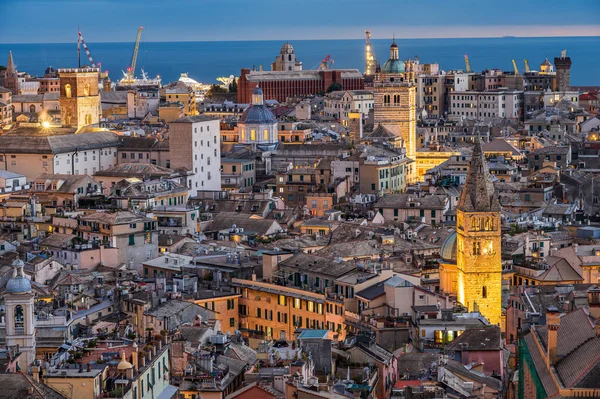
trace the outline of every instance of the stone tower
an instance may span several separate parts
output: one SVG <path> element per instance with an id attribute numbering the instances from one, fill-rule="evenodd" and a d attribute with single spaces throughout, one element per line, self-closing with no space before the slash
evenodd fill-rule
<path id="1" fill-rule="evenodd" d="M 399 59 L 397 43 L 393 42 L 390 48 L 390 57 L 382 67 L 380 72 L 376 74 L 374 81 L 374 125 L 376 126 L 380 124 L 395 135 L 401 137 L 405 144 L 407 158 L 415 160 L 416 155 L 416 86 L 411 74 L 406 72 L 404 62 Z M 412 182 L 417 178 L 413 166 L 409 171 L 408 181 Z"/>
<path id="2" fill-rule="evenodd" d="M 7 64 L 7 68 L 3 74 L 3 80 L 2 84 L 6 89 L 10 90 L 15 95 L 19 94 L 18 74 L 14 62 L 13 58 L 12 51 L 9 51 L 8 61 Z"/>
<path id="3" fill-rule="evenodd" d="M 18 259 L 13 262 L 14 273 L 12 278 L 7 282 L 4 300 L 5 304 L 6 346 L 11 347 L 19 346 L 19 350 L 22 354 L 24 363 L 19 365 L 22 370 L 26 370 L 27 366 L 35 360 L 36 352 L 36 341 L 35 337 L 36 333 L 34 309 L 34 296 L 30 282 L 24 274 L 23 270 L 24 266 L 24 262 Z"/>
<path id="4" fill-rule="evenodd" d="M 500 202 L 497 198 L 479 138 L 477 137 L 465 184 L 462 191 L 457 207 L 457 269 L 458 301 L 471 311 L 479 311 L 492 324 L 497 324 L 501 322 L 501 287 L 502 283 Z"/>
<path id="5" fill-rule="evenodd" d="M 281 47 L 280 54 L 271 65 L 271 69 L 274 71 L 302 71 L 302 62 L 297 60 L 293 46 L 287 42 Z"/>
<path id="6" fill-rule="evenodd" d="M 88 125 L 98 124 L 100 117 L 100 100 L 98 84 L 99 72 L 98 68 L 69 68 L 58 70 L 60 81 L 60 95 L 61 123 L 63 127 L 73 127 L 78 128 Z"/>
<path id="7" fill-rule="evenodd" d="M 570 69 L 572 63 L 570 57 L 566 57 L 566 50 L 562 52 L 560 57 L 554 57 L 554 63 L 556 71 L 556 75 L 557 91 L 570 91 Z"/>

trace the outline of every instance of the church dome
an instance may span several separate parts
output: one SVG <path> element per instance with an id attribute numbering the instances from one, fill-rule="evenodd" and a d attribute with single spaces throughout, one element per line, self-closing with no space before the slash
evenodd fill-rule
<path id="1" fill-rule="evenodd" d="M 294 49 L 292 45 L 288 42 L 284 43 L 281 49 L 280 54 L 294 54 Z"/>
<path id="2" fill-rule="evenodd" d="M 396 74 L 405 72 L 405 66 L 403 61 L 399 60 L 398 51 L 398 47 L 394 39 L 390 47 L 390 58 L 386 61 L 381 69 L 381 73 L 388 74 Z"/>
<path id="3" fill-rule="evenodd" d="M 14 275 L 7 283 L 6 288 L 8 293 L 25 293 L 30 292 L 32 288 L 30 280 L 26 278 L 23 272 L 24 263 L 21 259 L 17 259 L 11 264 L 15 270 Z"/>
<path id="4" fill-rule="evenodd" d="M 405 63 L 400 60 L 396 59 L 390 59 L 386 61 L 381 69 L 381 73 L 386 73 L 390 74 L 397 73 L 403 73 L 405 72 L 405 68 L 404 64 Z"/>
<path id="5" fill-rule="evenodd" d="M 239 119 L 238 123 L 263 125 L 268 124 L 277 124 L 277 119 L 268 107 L 264 105 L 263 98 L 263 90 L 257 85 L 253 92 L 253 104 L 243 112 Z"/>
<path id="6" fill-rule="evenodd" d="M 456 263 L 457 258 L 456 253 L 457 255 L 457 242 L 456 240 L 457 234 L 458 233 L 454 232 L 448 236 L 443 243 L 440 251 L 440 255 L 443 260 L 450 263 Z"/>
<path id="7" fill-rule="evenodd" d="M 126 352 L 122 351 L 122 355 L 121 360 L 118 365 L 117 368 L 119 371 L 124 371 L 133 368 L 133 365 L 129 362 L 126 360 L 125 353 Z"/>
<path id="8" fill-rule="evenodd" d="M 264 105 L 253 105 L 244 111 L 239 120 L 238 123 L 251 124 L 276 124 L 277 120 L 272 112 L 269 108 Z"/>

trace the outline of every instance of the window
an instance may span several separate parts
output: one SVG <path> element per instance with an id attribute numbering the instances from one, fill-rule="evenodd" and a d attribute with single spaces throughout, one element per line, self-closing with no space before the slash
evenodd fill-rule
<path id="1" fill-rule="evenodd" d="M 229 322 L 230 327 L 235 327 L 235 318 L 231 318 L 230 317 Z"/>
<path id="2" fill-rule="evenodd" d="M 64 87 L 65 91 L 65 97 L 70 98 L 72 95 L 71 90 L 71 86 L 70 84 L 66 84 Z"/>
<path id="3" fill-rule="evenodd" d="M 484 286 L 482 288 L 482 298 L 485 298 L 483 299 L 487 298 L 487 288 L 488 287 Z"/>
<path id="4" fill-rule="evenodd" d="M 288 305 L 287 304 L 287 297 L 284 295 L 279 295 L 278 298 L 278 304 L 284 306 Z"/>
<path id="5" fill-rule="evenodd" d="M 257 316 L 255 317 L 260 318 L 261 318 L 261 308 L 257 308 L 257 313 L 256 311 Z"/>
<path id="6" fill-rule="evenodd" d="M 301 305 L 301 300 L 298 298 L 294 298 L 293 307 L 297 309 L 300 309 Z"/>
<path id="7" fill-rule="evenodd" d="M 130 246 L 134 246 L 135 244 L 135 235 L 129 235 L 129 244 Z"/>
<path id="8" fill-rule="evenodd" d="M 256 131 L 255 129 L 251 129 L 250 134 L 250 140 L 252 141 L 256 141 Z"/>
<path id="9" fill-rule="evenodd" d="M 473 255 L 480 255 L 481 251 L 481 248 L 480 243 L 476 241 L 476 242 L 473 243 Z"/>

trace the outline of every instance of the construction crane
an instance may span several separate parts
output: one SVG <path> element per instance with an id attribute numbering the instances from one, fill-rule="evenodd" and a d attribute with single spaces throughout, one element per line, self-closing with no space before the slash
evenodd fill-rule
<path id="1" fill-rule="evenodd" d="M 319 70 L 329 70 L 335 61 L 330 57 L 332 56 L 328 54 L 321 62 L 319 66 Z"/>
<path id="2" fill-rule="evenodd" d="M 527 59 L 522 60 L 524 61 L 525 67 L 524 72 L 529 73 L 527 72 L 531 72 L 530 71 L 529 63 Z"/>
<path id="3" fill-rule="evenodd" d="M 371 33 L 369 30 L 365 30 L 366 38 L 366 66 L 365 75 L 370 76 L 374 75 L 376 72 L 376 61 L 374 51 L 373 51 L 370 39 L 371 39 Z"/>
<path id="4" fill-rule="evenodd" d="M 81 67 L 80 46 L 82 45 L 85 51 L 89 61 L 92 68 L 96 68 L 96 67 L 100 68 L 100 63 L 96 64 L 93 59 L 91 53 L 84 40 L 82 36 L 82 35 L 81 31 L 78 31 L 78 63 L 79 67 Z"/>
<path id="5" fill-rule="evenodd" d="M 470 65 L 469 58 L 467 54 L 464 55 L 464 56 L 466 68 L 466 73 L 471 73 L 472 71 Z"/>
<path id="6" fill-rule="evenodd" d="M 142 25 L 138 30 L 135 44 L 131 62 L 125 74 L 125 81 L 130 82 L 134 82 L 135 72 L 137 59 L 141 35 L 143 29 Z"/>
<path id="7" fill-rule="evenodd" d="M 519 75 L 519 71 L 515 60 L 513 58 L 512 61 L 514 72 L 515 75 Z"/>

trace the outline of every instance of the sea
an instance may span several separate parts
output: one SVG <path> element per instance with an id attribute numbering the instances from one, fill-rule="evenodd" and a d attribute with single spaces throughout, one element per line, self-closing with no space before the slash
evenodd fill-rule
<path id="1" fill-rule="evenodd" d="M 472 70 L 477 71 L 496 68 L 512 72 L 512 59 L 516 60 L 519 70 L 524 71 L 523 59 L 528 59 L 531 69 L 537 70 L 546 57 L 551 61 L 565 49 L 572 61 L 571 84 L 576 86 L 591 85 L 600 85 L 600 37 L 591 37 L 556 37 L 534 38 L 507 37 L 499 38 L 423 39 L 396 39 L 401 59 L 418 57 L 421 63 L 438 63 L 443 70 L 464 69 L 464 55 L 468 54 Z M 241 68 L 252 68 L 270 70 L 270 65 L 279 53 L 283 41 L 142 42 L 140 46 L 137 64 L 137 77 L 142 67 L 151 78 L 160 75 L 164 84 L 176 80 L 184 71 L 191 78 L 203 83 L 217 83 L 217 78 L 232 75 L 239 76 Z M 13 51 L 13 57 L 18 70 L 27 72 L 32 75 L 42 75 L 47 67 L 61 68 L 77 66 L 77 42 L 72 43 L 0 44 L 0 65 L 5 64 L 9 49 Z M 303 62 L 303 69 L 317 69 L 322 59 L 329 55 L 334 61 L 333 68 L 356 68 L 364 72 L 365 62 L 365 40 L 292 40 L 297 58 Z M 88 46 L 96 62 L 100 62 L 103 70 L 107 70 L 112 80 L 119 80 L 131 61 L 134 43 L 99 43 L 89 42 Z M 376 58 L 383 64 L 388 58 L 391 39 L 373 39 L 372 43 Z M 85 52 L 81 49 L 82 63 L 88 64 Z"/>

